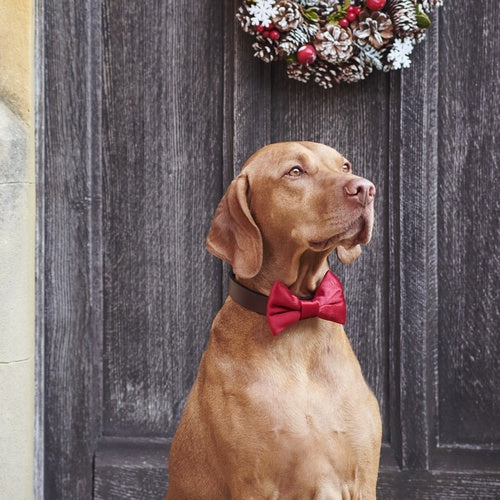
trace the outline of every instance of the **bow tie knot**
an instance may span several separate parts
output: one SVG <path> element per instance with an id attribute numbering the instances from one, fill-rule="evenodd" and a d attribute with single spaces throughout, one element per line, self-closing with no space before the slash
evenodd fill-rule
<path id="1" fill-rule="evenodd" d="M 300 319 L 306 319 L 318 316 L 320 309 L 320 305 L 318 301 L 313 299 L 311 300 L 300 300 L 299 298 L 301 307 L 300 314 Z"/>
<path id="2" fill-rule="evenodd" d="M 273 335 L 279 335 L 282 331 L 300 320 L 316 317 L 345 325 L 346 315 L 346 305 L 341 282 L 331 271 L 328 270 L 311 300 L 298 299 L 285 285 L 278 281 L 274 283 L 267 305 L 266 315 Z"/>

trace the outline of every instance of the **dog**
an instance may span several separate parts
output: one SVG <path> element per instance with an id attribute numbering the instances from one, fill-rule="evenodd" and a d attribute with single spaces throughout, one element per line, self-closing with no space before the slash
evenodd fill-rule
<path id="1" fill-rule="evenodd" d="M 251 156 L 228 188 L 217 209 L 207 239 L 207 250 L 231 265 L 234 273 L 231 293 L 214 319 L 207 348 L 202 357 L 198 373 L 170 448 L 168 500 L 275 499 L 375 499 L 381 442 L 381 420 L 377 400 L 367 385 L 342 325 L 342 305 L 337 304 L 339 322 L 314 316 L 319 307 L 313 305 L 319 284 L 329 275 L 330 284 L 337 280 L 329 271 L 328 255 L 335 250 L 341 263 L 349 264 L 361 254 L 360 245 L 368 243 L 372 234 L 375 187 L 370 181 L 352 174 L 350 161 L 331 147 L 314 142 L 287 142 L 268 145 Z M 305 297 L 303 309 L 309 312 L 291 324 L 273 327 L 263 308 L 277 288 L 280 294 L 293 294 L 292 301 Z M 343 292 L 336 290 L 337 299 L 341 300 Z"/>

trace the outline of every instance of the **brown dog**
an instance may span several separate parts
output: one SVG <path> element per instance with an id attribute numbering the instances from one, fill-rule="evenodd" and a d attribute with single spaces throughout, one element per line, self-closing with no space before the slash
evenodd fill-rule
<path id="1" fill-rule="evenodd" d="M 229 297 L 214 320 L 208 346 L 171 447 L 169 463 L 170 483 L 167 500 L 224 499 L 375 499 L 381 439 L 381 423 L 377 401 L 363 378 L 359 365 L 341 324 L 317 318 L 302 319 L 276 337 L 272 335 L 266 317 L 242 306 Z M 207 241 L 208 250 L 232 265 L 237 282 L 249 289 L 268 296 L 275 281 L 283 282 L 297 297 L 311 296 L 329 268 L 327 257 L 335 248 L 342 263 L 350 263 L 360 254 L 360 245 L 370 241 L 373 222 L 374 185 L 352 174 L 349 162 L 338 152 L 324 145 L 308 142 L 270 144 L 252 156 L 229 187 L 216 212 Z"/>

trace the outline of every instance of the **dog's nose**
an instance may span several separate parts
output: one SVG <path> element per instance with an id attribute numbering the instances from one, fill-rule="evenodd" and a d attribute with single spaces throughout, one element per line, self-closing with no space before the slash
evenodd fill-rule
<path id="1" fill-rule="evenodd" d="M 346 183 L 344 190 L 348 199 L 357 200 L 362 206 L 366 206 L 373 202 L 376 190 L 374 185 L 369 181 L 365 179 L 361 178 L 355 178 Z"/>

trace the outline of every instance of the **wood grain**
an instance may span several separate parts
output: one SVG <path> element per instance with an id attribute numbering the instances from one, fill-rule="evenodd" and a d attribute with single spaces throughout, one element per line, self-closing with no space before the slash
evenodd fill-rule
<path id="1" fill-rule="evenodd" d="M 46 2 L 43 13 L 44 28 L 43 49 L 43 115 L 43 165 L 39 166 L 39 177 L 43 175 L 43 218 L 44 228 L 43 297 L 44 311 L 43 326 L 44 376 L 43 385 L 45 408 L 43 433 L 45 457 L 44 468 L 44 497 L 53 499 L 64 498 L 92 498 L 92 470 L 94 447 L 99 432 L 100 408 L 99 383 L 100 335 L 99 256 L 100 250 L 98 213 L 100 200 L 94 197 L 94 181 L 99 178 L 99 157 L 94 144 L 99 143 L 100 120 L 97 106 L 100 84 L 92 65 L 95 61 L 99 69 L 99 57 L 93 42 L 96 26 L 100 28 L 100 16 L 96 1 L 74 3 Z"/>
<path id="2" fill-rule="evenodd" d="M 135 500 L 139 499 L 156 500 L 164 500 L 168 482 L 167 460 L 171 440 L 149 439 L 104 438 L 100 443 L 96 452 L 95 462 L 98 473 L 96 477 L 94 499 L 99 500 Z"/>
<path id="3" fill-rule="evenodd" d="M 105 291 L 104 388 L 104 432 L 115 435 L 173 435 L 187 394 L 193 382 L 213 317 L 220 306 L 220 264 L 205 251 L 205 239 L 213 213 L 221 195 L 222 177 L 222 6 L 207 1 L 194 4 L 174 2 L 105 2 L 104 161 L 104 269 Z M 202 19 L 195 30 L 181 22 L 192 18 Z"/>
<path id="4" fill-rule="evenodd" d="M 452 8 L 446 9 L 446 19 L 440 36 L 442 48 L 440 58 L 441 72 L 439 102 L 439 144 L 438 243 L 439 309 L 438 378 L 438 407 L 439 443 L 446 444 L 490 445 L 500 441 L 498 388 L 500 384 L 500 345 L 498 341 L 500 310 L 499 280 L 500 276 L 499 232 L 500 202 L 496 187 L 500 185 L 498 131 L 500 127 L 498 108 L 492 100 L 500 92 L 500 73 L 498 61 L 493 58 L 500 53 L 499 38 L 489 35 L 498 23 L 494 17 L 484 17 L 468 4 L 460 16 Z M 463 15 L 481 22 L 482 29 L 474 34 Z M 494 9 L 498 4 L 487 0 L 481 9 Z M 500 467 L 500 455 L 495 463 Z M 474 43 L 470 43 L 470 36 L 474 36 Z"/>
<path id="5" fill-rule="evenodd" d="M 428 405 L 430 396 L 428 336 L 436 311 L 435 269 L 436 181 L 437 158 L 436 154 L 437 118 L 437 22 L 429 30 L 426 41 L 415 50 L 411 69 L 401 73 L 399 84 L 394 86 L 399 89 L 399 123 L 395 124 L 391 157 L 393 182 L 398 187 L 394 195 L 396 204 L 392 213 L 394 229 L 395 258 L 393 271 L 397 286 L 399 315 L 396 319 L 396 331 L 399 354 L 398 380 L 401 433 L 401 467 L 418 470 L 427 468 L 431 425 Z"/>

